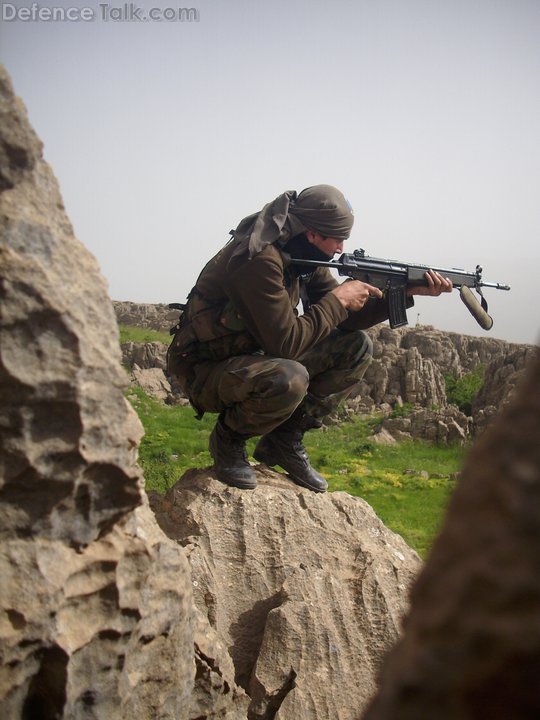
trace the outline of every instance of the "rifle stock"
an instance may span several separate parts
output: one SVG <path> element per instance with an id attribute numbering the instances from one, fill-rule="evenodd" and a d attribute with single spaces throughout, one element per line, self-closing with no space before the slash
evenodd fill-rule
<path id="1" fill-rule="evenodd" d="M 490 331 L 494 321 L 488 313 L 488 306 L 480 288 L 487 287 L 502 290 L 510 290 L 510 286 L 502 283 L 486 282 L 482 280 L 482 267 L 477 265 L 474 273 L 459 269 L 446 269 L 367 256 L 362 248 L 351 254 L 343 253 L 337 261 L 326 261 L 291 259 L 292 264 L 315 267 L 326 267 L 337 270 L 339 275 L 362 281 L 381 289 L 388 302 L 389 322 L 392 329 L 408 324 L 406 312 L 406 291 L 408 287 L 428 285 L 425 274 L 430 268 L 452 281 L 454 287 L 459 288 L 461 299 L 482 328 Z M 480 297 L 480 303 L 469 289 L 474 288 Z"/>

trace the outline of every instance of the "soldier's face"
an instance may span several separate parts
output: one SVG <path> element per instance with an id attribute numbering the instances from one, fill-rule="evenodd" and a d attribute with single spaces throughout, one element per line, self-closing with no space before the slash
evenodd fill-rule
<path id="1" fill-rule="evenodd" d="M 306 236 L 309 242 L 311 243 L 331 259 L 333 258 L 335 254 L 343 252 L 343 247 L 344 241 L 329 237 L 324 237 L 319 233 L 312 231 L 307 231 Z"/>

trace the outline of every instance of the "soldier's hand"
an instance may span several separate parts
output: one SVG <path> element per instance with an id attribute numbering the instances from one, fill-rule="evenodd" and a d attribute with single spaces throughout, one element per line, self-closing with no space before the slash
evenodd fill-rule
<path id="1" fill-rule="evenodd" d="M 357 280 L 350 280 L 344 282 L 335 289 L 331 291 L 338 298 L 341 303 L 347 310 L 354 311 L 362 309 L 370 297 L 382 298 L 383 294 L 379 288 Z"/>
<path id="2" fill-rule="evenodd" d="M 452 282 L 447 278 L 445 278 L 435 271 L 430 270 L 424 275 L 428 283 L 428 286 L 418 286 L 407 288 L 407 296 L 416 295 L 431 296 L 435 297 L 444 292 L 451 292 L 453 288 Z"/>

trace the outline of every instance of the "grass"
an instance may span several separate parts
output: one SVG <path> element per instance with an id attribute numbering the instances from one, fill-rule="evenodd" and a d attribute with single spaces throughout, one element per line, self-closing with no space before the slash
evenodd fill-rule
<path id="1" fill-rule="evenodd" d="M 388 527 L 403 536 L 407 543 L 425 557 L 439 526 L 441 518 L 454 485 L 451 475 L 460 469 L 464 453 L 463 447 L 437 447 L 421 441 L 414 441 L 388 446 L 378 446 L 368 439 L 379 419 L 375 418 L 356 418 L 322 431 L 308 432 L 305 437 L 305 444 L 314 465 L 327 478 L 331 492 L 340 490 L 365 499 Z M 167 406 L 146 396 L 142 390 L 136 388 L 129 391 L 128 397 L 134 406 L 147 432 L 140 447 L 140 461 L 143 468 L 148 489 L 166 492 L 188 468 L 210 466 L 212 462 L 207 446 L 209 435 L 215 421 L 215 415 L 207 415 L 200 421 L 195 420 L 193 411 L 190 407 Z M 248 451 L 252 452 L 256 440 L 248 442 Z"/>
<path id="2" fill-rule="evenodd" d="M 306 436 L 306 447 L 313 463 L 328 481 L 331 490 L 342 490 L 363 498 L 369 503 L 387 526 L 399 534 L 424 558 L 439 527 L 443 513 L 455 483 L 451 476 L 459 470 L 463 461 L 464 449 L 458 446 L 438 447 L 423 441 L 410 441 L 392 445 L 376 445 L 368 440 L 376 420 L 365 420 L 357 419 L 331 428 L 325 433 Z"/>
<path id="3" fill-rule="evenodd" d="M 168 332 L 123 325 L 119 325 L 120 337 L 120 343 L 130 342 L 139 342 L 143 343 L 154 342 L 160 342 L 169 345 L 171 341 L 171 338 Z M 171 326 L 175 323 L 171 322 Z"/>
<path id="4" fill-rule="evenodd" d="M 196 420 L 192 409 L 188 407 L 168 406 L 147 396 L 140 388 L 131 388 L 128 393 L 128 397 L 137 412 L 145 430 L 145 435 L 140 447 L 140 461 L 144 471 L 147 488 L 163 493 L 171 487 L 187 469 L 194 467 L 203 467 L 213 464 L 207 447 L 209 435 L 214 423 L 214 418 L 208 414 L 200 421 Z"/>

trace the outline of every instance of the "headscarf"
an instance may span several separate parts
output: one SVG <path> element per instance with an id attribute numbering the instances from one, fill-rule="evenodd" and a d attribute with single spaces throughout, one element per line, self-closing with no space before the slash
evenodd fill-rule
<path id="1" fill-rule="evenodd" d="M 270 244 L 285 245 L 291 238 L 308 230 L 318 232 L 324 237 L 330 237 L 345 241 L 349 237 L 354 219 L 353 211 L 350 204 L 341 192 L 333 186 L 322 184 L 308 187 L 299 194 L 294 191 L 287 191 L 263 207 L 261 211 L 244 218 L 239 224 L 233 234 L 238 247 L 234 255 L 244 251 L 248 247 L 250 259 Z"/>

